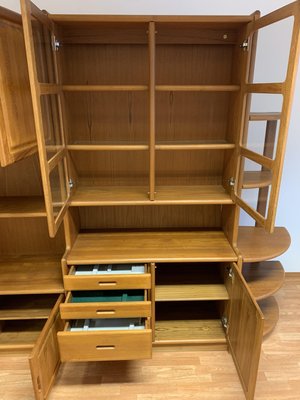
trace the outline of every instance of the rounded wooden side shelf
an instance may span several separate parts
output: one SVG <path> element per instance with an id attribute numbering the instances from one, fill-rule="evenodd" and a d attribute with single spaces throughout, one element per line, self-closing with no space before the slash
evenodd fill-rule
<path id="1" fill-rule="evenodd" d="M 242 272 L 245 279 L 246 280 L 251 291 L 256 300 L 261 300 L 266 298 L 274 294 L 280 289 L 284 282 L 284 278 L 285 274 L 284 269 L 282 265 L 279 261 L 262 261 L 264 262 L 248 263 L 244 263 L 243 266 Z"/>
<path id="2" fill-rule="evenodd" d="M 278 256 L 285 252 L 289 248 L 291 241 L 288 231 L 283 227 L 276 227 L 273 233 L 271 234 L 265 231 L 264 228 L 243 226 L 239 228 L 237 245 L 244 262 L 256 262 L 268 260 Z"/>
<path id="3" fill-rule="evenodd" d="M 263 300 L 258 301 L 259 307 L 260 307 L 265 319 L 264 322 L 264 332 L 263 334 L 264 338 L 271 333 L 274 329 L 279 319 L 279 307 L 274 295 Z"/>

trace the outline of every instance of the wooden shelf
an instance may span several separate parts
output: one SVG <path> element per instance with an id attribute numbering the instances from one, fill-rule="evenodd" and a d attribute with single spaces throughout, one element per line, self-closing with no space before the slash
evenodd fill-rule
<path id="1" fill-rule="evenodd" d="M 46 256 L 24 256 L 1 258 L 0 263 L 0 295 L 11 294 L 27 294 L 60 293 L 64 292 L 62 277 L 60 257 Z"/>
<path id="2" fill-rule="evenodd" d="M 251 263 L 244 263 L 242 272 L 245 279 L 246 280 L 251 291 L 256 300 L 260 300 L 268 297 L 275 293 L 280 289 L 284 282 L 284 278 L 285 274 L 283 267 L 279 261 L 263 261 L 265 262 Z"/>
<path id="3" fill-rule="evenodd" d="M 266 113 L 262 112 L 253 112 L 249 114 L 249 120 L 252 121 L 275 121 L 280 120 L 281 116 L 281 113 L 277 112 L 270 112 Z"/>
<path id="4" fill-rule="evenodd" d="M 155 87 L 156 91 L 183 91 L 188 92 L 186 91 L 208 92 L 233 92 L 241 90 L 239 85 L 156 85 Z"/>
<path id="5" fill-rule="evenodd" d="M 207 300 L 228 300 L 229 298 L 225 285 L 221 284 L 193 284 L 188 285 L 156 285 L 155 290 L 155 301 L 159 302 L 166 301 L 184 301 Z"/>
<path id="6" fill-rule="evenodd" d="M 155 345 L 190 343 L 198 344 L 207 344 L 226 343 L 225 333 L 219 319 L 203 319 L 199 320 L 178 320 L 156 321 L 155 326 Z"/>
<path id="7" fill-rule="evenodd" d="M 227 239 L 222 231 L 158 231 L 138 232 L 126 231 L 124 232 L 102 233 L 85 233 L 79 234 L 67 258 L 68 264 L 81 264 L 131 262 L 174 262 L 221 261 L 237 261 L 237 256 L 231 247 Z"/>
<path id="8" fill-rule="evenodd" d="M 119 91 L 147 91 L 149 86 L 145 85 L 63 85 L 61 89 L 65 92 L 101 92 L 106 91 L 104 92 Z"/>
<path id="9" fill-rule="evenodd" d="M 9 321 L 3 324 L 2 329 L 0 333 L 0 351 L 25 350 L 29 350 L 33 348 L 43 328 L 45 321 L 43 320 L 36 320 L 30 321 Z"/>
<path id="10" fill-rule="evenodd" d="M 243 258 L 243 262 L 256 262 L 263 261 L 274 258 L 282 254 L 289 248 L 291 241 L 289 233 L 284 227 L 276 227 L 273 233 L 271 234 L 267 232 L 262 228 L 258 227 L 249 227 L 241 226 L 239 229 L 237 246 Z"/>
<path id="11" fill-rule="evenodd" d="M 142 151 L 149 150 L 149 145 L 145 144 L 137 144 L 121 142 L 119 143 L 99 143 L 87 142 L 89 143 L 84 143 L 70 144 L 66 146 L 68 150 L 73 151 Z"/>
<path id="12" fill-rule="evenodd" d="M 235 149 L 235 143 L 229 143 L 225 141 L 211 141 L 213 142 L 205 141 L 198 141 L 200 142 L 194 141 L 178 141 L 173 142 L 159 142 L 155 145 L 155 149 L 164 151 L 165 150 L 220 150 Z"/>
<path id="13" fill-rule="evenodd" d="M 2 296 L 1 300 L 0 309 L 0 320 L 18 320 L 47 319 L 49 316 L 57 300 L 57 295 L 26 295 L 14 296 L 10 295 L 8 296 Z"/>
<path id="14" fill-rule="evenodd" d="M 172 204 L 234 204 L 230 196 L 221 185 L 170 186 L 157 186 L 154 201 L 150 201 L 148 194 L 150 188 L 141 186 L 94 186 L 90 184 L 89 186 L 82 181 L 84 183 L 78 185 L 75 192 L 72 197 L 70 202 L 71 206 L 90 206 L 113 205 L 149 205 Z"/>
<path id="15" fill-rule="evenodd" d="M 264 320 L 264 331 L 263 333 L 264 337 L 268 335 L 273 331 L 276 326 L 279 319 L 279 309 L 278 304 L 275 298 L 275 297 L 272 296 L 258 302 L 259 306 L 260 307 L 265 319 Z"/>
<path id="16" fill-rule="evenodd" d="M 271 185 L 272 181 L 272 173 L 273 172 L 265 170 L 267 171 L 246 171 L 244 172 L 242 189 L 243 188 L 244 189 L 261 188 L 266 187 Z"/>
<path id="17" fill-rule="evenodd" d="M 0 218 L 22 218 L 26 217 L 30 218 L 32 217 L 36 218 L 37 217 L 46 217 L 46 214 L 44 201 L 43 197 L 34 196 L 30 197 L 0 197 Z"/>

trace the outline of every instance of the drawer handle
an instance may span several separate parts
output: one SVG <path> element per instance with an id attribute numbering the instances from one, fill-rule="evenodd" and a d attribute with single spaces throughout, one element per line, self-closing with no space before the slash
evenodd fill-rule
<path id="1" fill-rule="evenodd" d="M 98 315 L 101 314 L 115 314 L 115 310 L 97 310 L 96 312 Z"/>
<path id="2" fill-rule="evenodd" d="M 115 285 L 113 286 L 117 285 L 117 282 L 116 281 L 104 282 L 99 281 L 98 284 L 100 286 L 110 286 Z"/>
<path id="3" fill-rule="evenodd" d="M 100 350 L 114 350 L 115 348 L 115 346 L 113 345 L 105 345 L 107 346 L 101 345 L 99 345 L 95 347 L 97 348 L 95 349 Z"/>

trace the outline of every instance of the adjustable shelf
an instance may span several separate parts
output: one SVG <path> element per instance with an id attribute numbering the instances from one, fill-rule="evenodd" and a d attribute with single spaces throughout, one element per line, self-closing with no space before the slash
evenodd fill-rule
<path id="1" fill-rule="evenodd" d="M 147 262 L 170 262 L 223 261 L 237 261 L 237 256 L 231 247 L 225 235 L 222 231 L 159 231 L 137 232 L 128 231 L 124 232 L 102 233 L 82 233 L 78 235 L 73 247 L 68 255 L 67 260 L 67 264 L 117 263 L 120 262 L 126 263 Z"/>
<path id="2" fill-rule="evenodd" d="M 70 144 L 66 146 L 68 150 L 75 151 L 138 151 L 149 150 L 149 145 L 145 144 L 138 144 L 122 142 L 118 143 L 114 142 L 108 143 L 96 143 L 92 141 L 85 143 L 78 143 Z"/>
<path id="3" fill-rule="evenodd" d="M 155 302 L 171 301 L 175 301 L 212 300 L 228 300 L 229 296 L 224 284 L 192 284 L 188 285 L 182 284 L 176 285 L 157 285 L 155 289 Z"/>
<path id="4" fill-rule="evenodd" d="M 26 197 L 22 196 L 23 197 L 0 197 L 0 218 L 26 218 L 46 217 L 46 213 L 44 201 L 43 197 L 35 196 Z"/>
<path id="5" fill-rule="evenodd" d="M 45 323 L 43 319 L 39 320 L 9 321 L 3 323 L 0 333 L 0 351 L 24 351 L 33 349 Z"/>
<path id="6" fill-rule="evenodd" d="M 23 320 L 44 319 L 48 319 L 49 316 L 57 300 L 57 295 L 48 295 L 23 295 L 15 296 L 9 295 L 1 298 L 0 311 L 0 320 Z"/>
<path id="7" fill-rule="evenodd" d="M 249 120 L 252 121 L 275 121 L 280 120 L 281 116 L 281 113 L 277 112 L 267 112 L 269 113 L 261 112 L 253 112 L 249 113 Z"/>
<path id="8" fill-rule="evenodd" d="M 0 295 L 13 294 L 27 294 L 60 293 L 64 293 L 62 278 L 60 256 L 55 257 L 47 255 L 48 256 L 22 256 L 1 258 L 0 263 L 0 274 L 1 278 L 0 285 Z"/>
<path id="9" fill-rule="evenodd" d="M 155 150 L 229 150 L 235 148 L 235 143 L 229 143 L 224 140 L 223 141 L 219 141 L 183 141 L 161 142 L 157 142 L 155 146 Z"/>
<path id="10" fill-rule="evenodd" d="M 63 85 L 61 89 L 65 92 L 106 92 L 117 91 L 115 92 L 124 91 L 147 91 L 149 86 L 145 85 Z"/>
<path id="11" fill-rule="evenodd" d="M 178 91 L 191 92 L 189 91 L 196 92 L 235 92 L 240 90 L 240 85 L 156 85 L 155 88 L 156 91 Z"/>
<path id="12" fill-rule="evenodd" d="M 72 196 L 70 206 L 92 206 L 115 205 L 135 205 L 186 204 L 233 204 L 231 197 L 221 185 L 216 185 L 162 186 L 158 186 L 154 189 L 156 193 L 153 202 L 149 198 L 149 188 L 145 186 L 97 186 L 87 183 L 83 180 L 81 180 Z"/>

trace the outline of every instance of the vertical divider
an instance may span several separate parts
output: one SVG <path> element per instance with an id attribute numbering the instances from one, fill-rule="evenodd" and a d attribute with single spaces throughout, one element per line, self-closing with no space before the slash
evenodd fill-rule
<path id="1" fill-rule="evenodd" d="M 149 165 L 149 198 L 152 202 L 155 198 L 155 22 L 149 22 L 148 38 L 149 54 L 149 156 L 150 160 Z"/>

